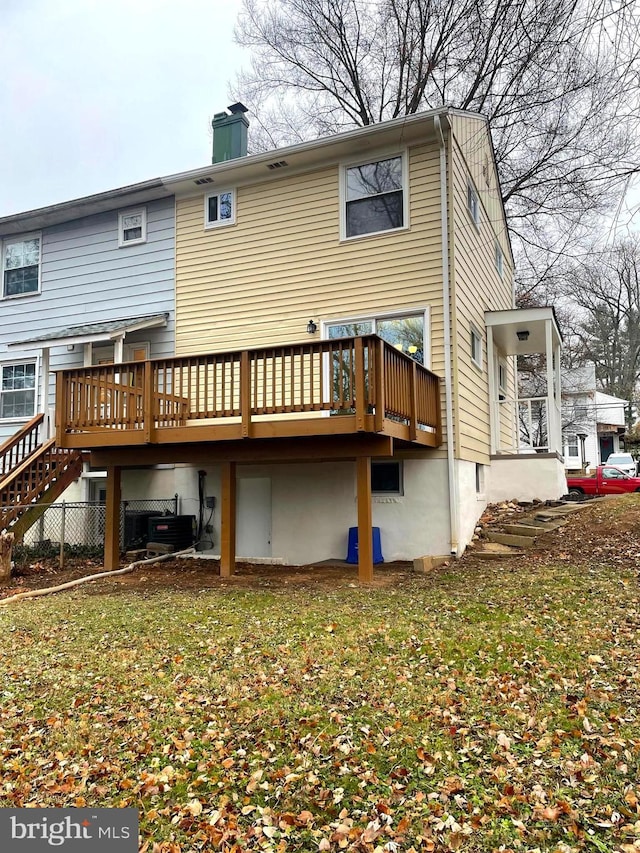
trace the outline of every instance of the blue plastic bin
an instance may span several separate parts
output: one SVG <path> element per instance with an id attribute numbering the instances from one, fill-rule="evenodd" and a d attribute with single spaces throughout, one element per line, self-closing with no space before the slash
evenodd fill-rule
<path id="1" fill-rule="evenodd" d="M 348 533 L 348 546 L 346 560 L 347 563 L 358 564 L 358 527 L 350 527 Z M 372 527 L 372 534 L 373 558 L 373 564 L 383 563 L 384 559 L 382 553 L 381 546 L 380 527 Z"/>

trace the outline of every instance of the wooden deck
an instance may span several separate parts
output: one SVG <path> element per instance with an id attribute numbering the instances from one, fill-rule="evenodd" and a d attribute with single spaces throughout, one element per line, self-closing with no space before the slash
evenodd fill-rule
<path id="1" fill-rule="evenodd" d="M 56 433 L 58 447 L 88 449 L 261 439 L 376 433 L 427 447 L 438 447 L 441 441 L 440 391 L 438 377 L 378 337 L 374 335 L 267 348 L 65 370 L 57 374 Z"/>
<path id="2" fill-rule="evenodd" d="M 56 398 L 56 443 L 59 448 L 90 450 L 92 464 L 107 469 L 105 568 L 118 568 L 118 511 L 121 495 L 121 469 L 167 462 L 218 463 L 221 468 L 221 575 L 233 575 L 235 563 L 236 464 L 329 459 L 355 459 L 359 542 L 359 578 L 367 583 L 373 576 L 370 458 L 393 456 L 395 444 L 426 449 L 441 445 L 440 381 L 437 376 L 375 335 L 359 337 L 256 349 L 72 369 L 57 373 Z"/>

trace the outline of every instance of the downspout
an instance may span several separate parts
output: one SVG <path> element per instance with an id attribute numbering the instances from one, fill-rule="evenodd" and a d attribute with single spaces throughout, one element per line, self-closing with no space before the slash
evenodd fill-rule
<path id="1" fill-rule="evenodd" d="M 447 205 L 447 169 L 446 146 L 439 115 L 435 115 L 434 120 L 435 131 L 439 136 L 440 175 L 441 250 L 442 254 L 443 296 L 445 396 L 446 429 L 447 435 L 447 457 L 450 527 L 450 553 L 457 556 L 458 548 L 458 499 L 454 452 L 452 368 L 449 264 L 448 214 Z"/>

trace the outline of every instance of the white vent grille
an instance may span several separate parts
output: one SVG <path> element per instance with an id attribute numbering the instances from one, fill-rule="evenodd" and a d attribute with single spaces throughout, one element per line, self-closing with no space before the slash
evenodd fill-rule
<path id="1" fill-rule="evenodd" d="M 204 177 L 194 181 L 195 185 L 200 185 L 213 183 L 213 178 L 209 177 Z"/>
<path id="2" fill-rule="evenodd" d="M 273 170 L 281 168 L 288 166 L 288 162 L 283 160 L 282 160 L 271 163 L 267 165 L 268 170 Z"/>

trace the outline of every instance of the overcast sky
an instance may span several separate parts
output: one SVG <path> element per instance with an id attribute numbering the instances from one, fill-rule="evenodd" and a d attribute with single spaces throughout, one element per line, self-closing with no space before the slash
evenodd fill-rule
<path id="1" fill-rule="evenodd" d="M 233 28 L 241 0 L 0 0 L 0 215 L 11 214 L 207 164 L 211 159 L 211 117 L 229 105 L 228 85 L 245 57 L 233 41 Z"/>
<path id="2" fill-rule="evenodd" d="M 0 216 L 11 214 L 207 164 L 211 157 L 211 117 L 230 104 L 229 84 L 248 56 L 233 43 L 233 28 L 242 0 L 0 0 Z M 630 221 L 638 228 L 640 192 L 636 185 L 621 205 L 618 220 L 618 234 L 626 232 Z"/>

